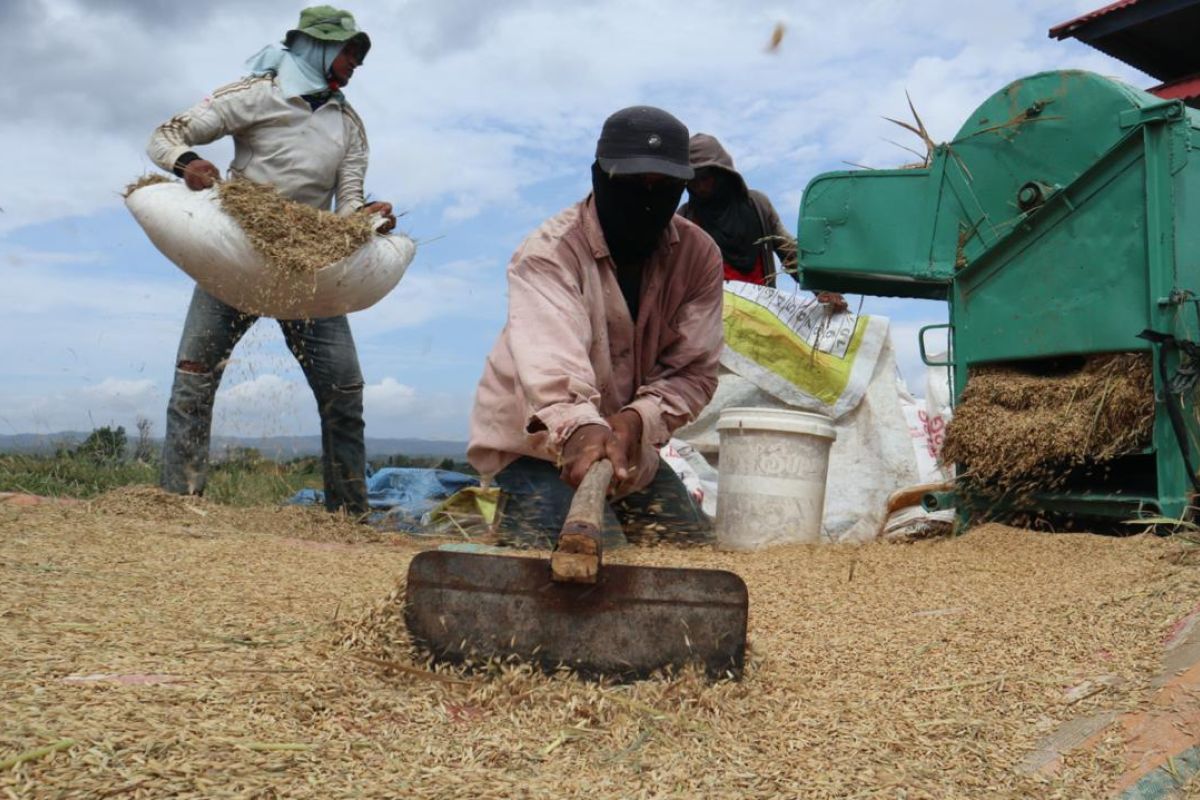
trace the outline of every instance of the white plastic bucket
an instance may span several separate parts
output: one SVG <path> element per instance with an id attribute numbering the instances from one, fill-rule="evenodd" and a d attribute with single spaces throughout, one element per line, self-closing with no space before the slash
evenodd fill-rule
<path id="1" fill-rule="evenodd" d="M 836 433 L 830 418 L 819 414 L 779 409 L 727 408 L 721 412 L 717 425 L 720 438 L 720 460 L 716 525 L 718 547 L 730 550 L 755 550 L 782 543 L 818 543 L 820 539 L 829 454 Z"/>

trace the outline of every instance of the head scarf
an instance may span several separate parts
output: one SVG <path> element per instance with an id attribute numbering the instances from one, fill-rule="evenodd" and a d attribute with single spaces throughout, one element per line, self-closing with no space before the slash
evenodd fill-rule
<path id="1" fill-rule="evenodd" d="M 291 45 L 269 44 L 245 62 L 252 76 L 274 75 L 286 97 L 298 97 L 308 95 L 325 95 L 334 97 L 340 101 L 344 100 L 342 93 L 330 84 L 329 71 L 334 61 L 346 43 L 341 41 L 322 41 L 305 34 L 298 34 L 291 38 Z"/>
<path id="2" fill-rule="evenodd" d="M 711 236 L 720 248 L 723 260 L 740 273 L 750 273 L 762 252 L 761 240 L 764 235 L 761 221 L 742 180 L 734 173 L 718 167 L 708 167 L 716 181 L 710 197 L 703 198 L 689 192 L 689 206 L 695 222 Z"/>

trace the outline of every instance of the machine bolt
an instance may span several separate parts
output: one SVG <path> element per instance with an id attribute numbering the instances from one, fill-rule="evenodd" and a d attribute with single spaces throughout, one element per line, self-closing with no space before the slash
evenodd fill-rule
<path id="1" fill-rule="evenodd" d="M 1040 205 L 1044 202 L 1044 197 L 1041 185 L 1035 181 L 1031 181 L 1020 187 L 1017 197 L 1017 204 L 1019 209 L 1023 211 L 1028 211 Z"/>

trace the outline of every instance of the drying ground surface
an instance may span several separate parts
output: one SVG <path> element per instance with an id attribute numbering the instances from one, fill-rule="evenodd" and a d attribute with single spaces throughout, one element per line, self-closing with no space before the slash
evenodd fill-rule
<path id="1" fill-rule="evenodd" d="M 710 685 L 692 675 L 613 687 L 499 667 L 487 675 L 432 671 L 408 652 L 395 593 L 412 555 L 436 543 L 382 534 L 302 508 L 237 509 L 133 488 L 72 506 L 0 506 L 0 794 L 12 797 L 526 797 L 1085 798 L 1106 796 L 1123 771 L 1119 725 L 1088 751 L 1068 754 L 1055 772 L 1030 774 L 1021 764 L 1061 721 L 1103 711 L 1128 712 L 1150 703 L 1165 641 L 1200 601 L 1200 569 L 1182 544 L 1145 535 L 1122 539 L 985 526 L 958 538 L 899 545 L 786 547 L 755 555 L 661 548 L 614 552 L 612 561 L 732 569 L 746 578 L 751 598 L 749 667 L 743 682 Z"/>

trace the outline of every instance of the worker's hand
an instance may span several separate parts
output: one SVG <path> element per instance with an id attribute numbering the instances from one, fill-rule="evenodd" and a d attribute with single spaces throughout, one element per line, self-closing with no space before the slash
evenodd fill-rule
<path id="1" fill-rule="evenodd" d="M 197 191 L 212 187 L 220 178 L 220 173 L 217 167 L 211 162 L 204 159 L 197 159 L 188 163 L 183 170 L 183 176 L 185 183 L 190 190 Z"/>
<path id="2" fill-rule="evenodd" d="M 564 445 L 561 457 L 562 464 L 560 474 L 561 479 L 573 488 L 578 488 L 588 470 L 595 461 L 605 458 L 610 449 L 610 443 L 613 439 L 612 431 L 605 426 L 597 424 L 588 424 L 578 427 Z"/>
<path id="3" fill-rule="evenodd" d="M 848 304 L 843 295 L 835 292 L 819 292 L 816 299 L 820 303 L 827 306 L 833 313 L 841 313 L 848 310 Z"/>
<path id="4" fill-rule="evenodd" d="M 393 208 L 392 204 L 385 202 L 372 202 L 359 210 L 363 213 L 369 214 L 380 213 L 384 218 L 384 222 L 376 229 L 378 233 L 386 234 L 393 230 L 396 223 L 396 219 L 393 213 Z"/>
<path id="5" fill-rule="evenodd" d="M 640 461 L 643 427 L 642 419 L 639 413 L 632 409 L 625 409 L 606 419 L 612 430 L 614 448 L 622 452 L 625 469 L 618 469 L 618 462 L 610 456 L 614 466 L 614 476 L 619 487 L 631 477 Z"/>

